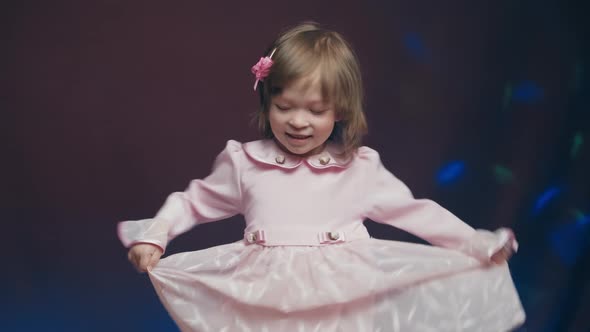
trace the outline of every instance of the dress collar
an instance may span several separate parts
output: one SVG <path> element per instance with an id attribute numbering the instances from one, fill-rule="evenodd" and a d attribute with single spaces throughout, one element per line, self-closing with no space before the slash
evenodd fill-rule
<path id="1" fill-rule="evenodd" d="M 313 155 L 306 157 L 301 157 L 287 153 L 280 149 L 272 139 L 254 141 L 243 144 L 243 149 L 249 157 L 261 163 L 285 169 L 293 169 L 305 162 L 312 167 L 317 169 L 336 168 L 346 168 L 351 161 L 351 157 L 345 158 L 340 155 L 342 148 L 337 144 L 329 142 L 324 150 L 318 154 Z"/>

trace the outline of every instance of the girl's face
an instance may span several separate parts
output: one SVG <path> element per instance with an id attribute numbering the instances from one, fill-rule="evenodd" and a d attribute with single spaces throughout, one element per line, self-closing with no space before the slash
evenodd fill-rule
<path id="1" fill-rule="evenodd" d="M 323 149 L 334 128 L 336 117 L 336 112 L 332 104 L 323 100 L 319 81 L 315 76 L 305 77 L 291 83 L 284 87 L 281 93 L 272 97 L 269 112 L 269 121 L 274 137 L 283 149 L 293 154 L 301 156 L 307 156 L 320 153 Z"/>

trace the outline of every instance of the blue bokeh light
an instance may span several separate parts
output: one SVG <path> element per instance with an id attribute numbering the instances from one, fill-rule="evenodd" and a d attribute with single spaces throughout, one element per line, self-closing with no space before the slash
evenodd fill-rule
<path id="1" fill-rule="evenodd" d="M 590 215 L 586 215 L 576 221 L 560 227 L 550 234 L 549 241 L 553 251 L 560 259 L 564 264 L 571 267 L 575 264 L 580 255 L 588 244 L 589 238 L 588 232 L 590 228 Z"/>
<path id="2" fill-rule="evenodd" d="M 537 199 L 534 206 L 533 211 L 533 215 L 537 215 L 543 210 L 545 206 L 562 192 L 561 188 L 557 186 L 553 186 L 548 189 L 541 194 Z"/>
<path id="3" fill-rule="evenodd" d="M 428 56 L 428 51 L 422 38 L 417 33 L 413 32 L 405 33 L 404 40 L 404 44 L 406 49 L 411 56 L 416 59 L 423 62 L 428 60 L 429 54 Z"/>
<path id="4" fill-rule="evenodd" d="M 512 99 L 515 101 L 525 103 L 535 103 L 541 100 L 543 96 L 543 89 L 536 83 L 532 81 L 523 81 L 514 86 L 512 93 Z"/>
<path id="5" fill-rule="evenodd" d="M 465 162 L 460 160 L 456 160 L 458 161 L 453 161 L 447 164 L 440 168 L 437 177 L 437 181 L 439 185 L 446 185 L 451 184 L 457 181 L 464 174 L 466 169 Z"/>

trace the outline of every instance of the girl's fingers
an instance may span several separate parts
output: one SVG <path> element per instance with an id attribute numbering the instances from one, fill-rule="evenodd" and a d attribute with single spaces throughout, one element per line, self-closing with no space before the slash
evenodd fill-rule
<path id="1" fill-rule="evenodd" d="M 129 250 L 128 255 L 128 259 L 132 264 L 135 268 L 136 269 L 139 271 L 139 267 L 138 256 L 133 250 Z"/>
<path id="2" fill-rule="evenodd" d="M 162 252 L 158 249 L 154 249 L 153 253 L 151 254 L 149 262 L 147 267 L 147 271 L 151 271 L 154 266 L 156 266 L 159 261 L 162 254 Z"/>
<path id="3" fill-rule="evenodd" d="M 149 252 L 145 252 L 141 254 L 141 256 L 139 264 L 139 268 L 140 272 L 146 272 L 147 270 L 147 268 L 151 258 L 151 254 Z"/>
<path id="4" fill-rule="evenodd" d="M 158 247 L 152 245 L 146 244 L 137 244 L 131 248 L 128 252 L 128 259 L 132 264 L 139 272 L 143 272 L 150 271 L 159 261 L 163 253 Z"/>
<path id="5" fill-rule="evenodd" d="M 495 254 L 491 257 L 491 261 L 496 264 L 497 264 L 501 263 L 501 259 L 500 254 L 497 253 Z"/>
<path id="6" fill-rule="evenodd" d="M 491 258 L 492 261 L 497 264 L 501 264 L 505 262 L 511 257 L 512 253 L 511 247 L 510 249 L 506 247 L 501 250 L 495 253 Z"/>

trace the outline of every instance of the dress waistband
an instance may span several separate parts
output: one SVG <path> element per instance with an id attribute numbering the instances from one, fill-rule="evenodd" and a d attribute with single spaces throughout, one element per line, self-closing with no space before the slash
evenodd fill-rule
<path id="1" fill-rule="evenodd" d="M 302 246 L 320 246 L 346 242 L 362 239 L 367 239 L 371 237 L 365 227 L 359 227 L 353 230 L 343 231 L 345 230 L 323 231 L 319 232 L 315 231 L 290 230 L 262 229 L 244 233 L 244 240 L 247 245 L 253 244 L 257 244 L 265 246 L 283 246 L 287 245 Z"/>

